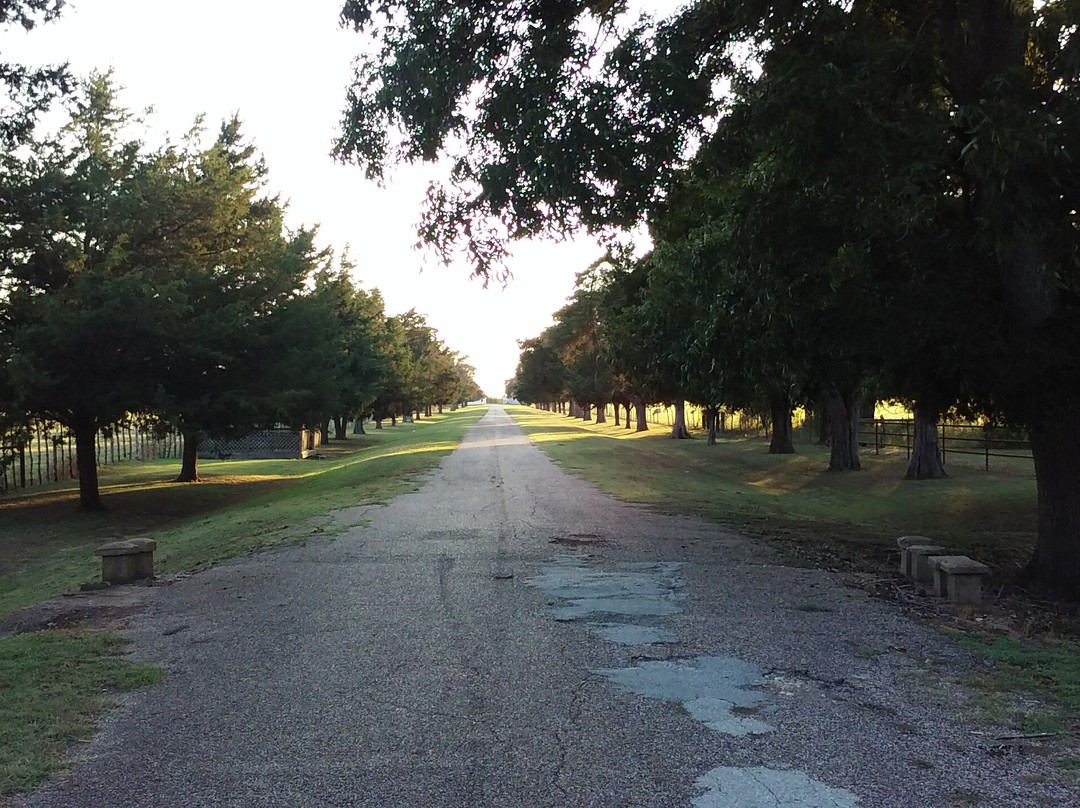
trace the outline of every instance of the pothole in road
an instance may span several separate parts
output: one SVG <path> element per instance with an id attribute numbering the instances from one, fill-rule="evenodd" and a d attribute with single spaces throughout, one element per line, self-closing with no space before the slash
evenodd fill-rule
<path id="1" fill-rule="evenodd" d="M 661 627 L 630 624 L 589 622 L 586 627 L 591 632 L 610 642 L 623 645 L 641 645 L 672 644 L 678 642 L 678 637 L 672 632 Z"/>
<path id="2" fill-rule="evenodd" d="M 572 535 L 554 537 L 549 540 L 549 543 L 574 547 L 577 546 L 594 546 L 608 544 L 601 537 L 595 534 L 570 534 Z"/>
<path id="3" fill-rule="evenodd" d="M 695 783 L 696 788 L 705 792 L 691 801 L 694 808 L 856 808 L 859 799 L 852 793 L 844 789 L 831 787 L 810 778 L 802 772 L 767 769 L 763 767 L 718 767 L 701 776 Z"/>
<path id="4" fill-rule="evenodd" d="M 701 656 L 697 658 L 646 662 L 628 668 L 600 669 L 594 671 L 625 690 L 662 701 L 680 703 L 691 717 L 715 731 L 730 735 L 741 736 L 771 732 L 774 727 L 752 716 L 760 712 L 770 712 L 763 693 L 754 689 L 765 684 L 764 671 L 748 662 L 733 657 L 717 656 Z"/>
<path id="5" fill-rule="evenodd" d="M 659 617 L 680 613 L 684 596 L 676 590 L 683 585 L 678 572 L 684 564 L 677 562 L 622 563 L 613 570 L 602 570 L 587 566 L 580 557 L 560 556 L 543 566 L 539 574 L 528 579 L 526 583 L 542 590 L 553 598 L 564 603 L 552 606 L 551 613 L 556 620 L 589 622 L 589 618 L 604 618 L 591 624 L 604 637 L 603 631 L 616 625 L 628 630 L 611 632 L 613 637 L 625 636 L 631 638 L 633 633 L 627 623 L 614 623 L 611 617 Z M 653 636 L 649 631 L 643 631 L 641 636 Z"/>
<path id="6" fill-rule="evenodd" d="M 659 624 L 664 617 L 683 612 L 681 562 L 623 563 L 608 571 L 588 566 L 581 557 L 563 555 L 542 566 L 540 574 L 526 580 L 526 584 L 540 589 L 552 598 L 550 611 L 555 620 L 579 622 L 589 631 L 609 641 L 629 646 L 679 642 L 676 634 Z M 776 711 L 763 689 L 768 683 L 764 669 L 738 658 L 723 656 L 701 656 L 693 658 L 645 661 L 626 668 L 597 669 L 593 671 L 624 690 L 646 697 L 680 705 L 688 715 L 716 732 L 740 737 L 773 732 L 774 728 L 761 719 Z M 694 784 L 702 793 L 691 802 L 694 808 L 857 808 L 858 800 L 851 792 L 825 785 L 796 770 L 771 770 L 761 767 L 718 767 L 701 776 Z"/>

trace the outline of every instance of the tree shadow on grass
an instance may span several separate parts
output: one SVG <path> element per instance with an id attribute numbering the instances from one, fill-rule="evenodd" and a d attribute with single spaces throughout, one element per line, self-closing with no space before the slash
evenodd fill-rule
<path id="1" fill-rule="evenodd" d="M 8 571 L 33 563 L 58 551 L 91 548 L 103 542 L 121 537 L 151 533 L 172 527 L 183 521 L 200 517 L 258 495 L 267 494 L 293 484 L 298 480 L 278 477 L 260 478 L 230 477 L 220 481 L 212 478 L 199 484 L 175 483 L 172 479 L 142 480 L 136 483 L 102 487 L 106 511 L 86 512 L 78 509 L 78 491 L 68 487 L 42 491 L 0 502 L 0 570 Z"/>

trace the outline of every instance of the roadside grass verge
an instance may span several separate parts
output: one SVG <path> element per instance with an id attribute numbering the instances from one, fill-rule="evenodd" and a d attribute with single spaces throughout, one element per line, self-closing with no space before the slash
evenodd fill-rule
<path id="1" fill-rule="evenodd" d="M 0 501 L 0 621 L 14 611 L 100 578 L 100 560 L 92 552 L 96 545 L 125 536 L 150 535 L 157 541 L 156 573 L 165 574 L 196 570 L 225 559 L 346 529 L 348 521 L 332 521 L 331 510 L 384 502 L 417 486 L 420 478 L 458 445 L 465 430 L 486 412 L 486 407 L 473 407 L 331 443 L 321 450 L 322 459 L 297 460 L 201 461 L 199 484 L 172 482 L 179 470 L 177 461 L 134 462 L 101 468 L 101 488 L 107 511 L 87 514 L 77 509 L 77 485 L 66 482 Z M 160 681 L 161 669 L 124 658 L 124 640 L 112 632 L 77 630 L 49 630 L 0 638 L 0 799 L 37 787 L 64 766 L 74 744 L 91 736 L 98 716 L 111 705 L 109 693 Z"/>
<path id="2" fill-rule="evenodd" d="M 1008 589 L 1034 548 L 1036 522 L 1036 485 L 1030 462 L 1003 463 L 987 472 L 973 464 L 949 463 L 949 480 L 905 481 L 906 462 L 903 457 L 862 454 L 862 472 L 828 473 L 828 449 L 810 444 L 798 445 L 796 455 L 768 455 L 766 439 L 720 437 L 716 446 L 709 447 L 702 432 L 690 440 L 671 440 L 670 429 L 655 425 L 643 433 L 518 406 L 506 408 L 533 441 L 560 465 L 616 497 L 671 512 L 697 514 L 778 547 L 790 561 L 844 571 L 874 572 L 892 579 L 899 560 L 895 537 L 916 534 L 989 564 L 993 572 L 988 590 Z M 1080 731 L 1080 642 L 1049 637 L 1061 614 L 1019 602 L 1021 638 L 970 632 L 957 637 L 967 649 L 993 661 L 973 684 L 983 691 L 985 702 L 976 706 L 985 716 L 1026 731 Z M 1028 709 L 1015 710 L 1016 698 L 1032 700 Z"/>
<path id="3" fill-rule="evenodd" d="M 94 733 L 98 715 L 111 707 L 114 693 L 156 683 L 162 679 L 162 671 L 154 665 L 126 660 L 123 655 L 126 641 L 114 634 L 102 632 L 43 631 L 4 638 L 0 658 L 0 689 L 5 695 L 0 701 L 0 798 L 31 789 L 55 773 L 58 763 L 71 755 L 73 745 L 88 740 Z"/>
<path id="4" fill-rule="evenodd" d="M 160 575 L 198 569 L 218 561 L 331 530 L 329 510 L 385 501 L 415 485 L 417 476 L 430 469 L 457 446 L 466 428 L 480 418 L 487 408 L 474 407 L 333 442 L 321 450 L 324 459 L 200 461 L 200 484 L 172 482 L 180 467 L 176 461 L 131 462 L 101 468 L 101 491 L 107 510 L 99 513 L 80 512 L 77 507 L 77 484 L 66 482 L 0 501 L 0 620 L 15 609 L 59 594 L 100 576 L 100 560 L 92 553 L 97 544 L 125 537 L 150 534 L 157 541 L 156 570 Z"/>
<path id="5" fill-rule="evenodd" d="M 956 463 L 949 466 L 950 479 L 938 481 L 904 481 L 905 460 L 863 453 L 861 472 L 827 472 L 828 449 L 811 444 L 799 444 L 795 455 L 768 455 L 766 439 L 720 437 L 716 446 L 707 446 L 703 432 L 688 440 L 671 440 L 669 429 L 654 427 L 643 433 L 518 406 L 507 408 L 533 441 L 559 464 L 617 497 L 674 512 L 698 514 L 778 546 L 795 559 L 838 569 L 892 569 L 898 562 L 895 537 L 907 534 L 926 535 L 939 543 L 988 563 L 1000 576 L 1011 577 L 1028 559 L 1035 540 L 1036 492 L 1033 471 L 1020 468 L 985 471 Z"/>
<path id="6" fill-rule="evenodd" d="M 1003 635 L 956 631 L 953 636 L 961 646 L 993 661 L 993 668 L 989 671 L 973 673 L 967 682 L 983 691 L 973 705 L 983 718 L 994 724 L 1012 727 L 1021 732 L 1058 734 L 1080 729 L 1080 642 L 1069 639 L 1051 643 L 1034 641 Z"/>

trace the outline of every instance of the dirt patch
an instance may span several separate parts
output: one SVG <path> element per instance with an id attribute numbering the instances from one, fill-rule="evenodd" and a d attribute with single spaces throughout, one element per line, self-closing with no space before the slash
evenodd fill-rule
<path id="1" fill-rule="evenodd" d="M 18 609 L 7 616 L 0 625 L 0 637 L 43 630 L 74 627 L 101 628 L 109 627 L 143 609 L 149 597 L 153 583 L 118 586 L 90 592 L 75 592 Z"/>
<path id="2" fill-rule="evenodd" d="M 958 609 L 934 596 L 929 587 L 912 582 L 898 573 L 899 551 L 896 544 L 897 531 L 875 530 L 843 523 L 803 522 L 773 518 L 737 522 L 733 527 L 778 549 L 787 565 L 814 568 L 847 575 L 848 585 L 863 589 L 876 597 L 896 602 L 907 612 L 942 625 L 970 629 L 971 609 Z M 1038 638 L 1044 635 L 1080 636 L 1080 602 L 1056 600 L 1029 590 L 1024 585 L 1023 568 L 1035 538 L 1031 534 L 986 534 L 950 535 L 942 540 L 955 550 L 990 565 L 992 571 L 984 585 L 984 605 L 976 611 L 982 628 L 992 628 L 1027 638 Z"/>

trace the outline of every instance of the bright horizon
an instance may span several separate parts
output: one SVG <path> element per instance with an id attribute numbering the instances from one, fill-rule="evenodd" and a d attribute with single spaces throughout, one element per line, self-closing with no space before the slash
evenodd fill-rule
<path id="1" fill-rule="evenodd" d="M 514 276 L 504 288 L 494 281 L 485 289 L 463 262 L 444 267 L 434 256 L 415 249 L 415 227 L 428 180 L 436 175 L 435 167 L 417 166 L 396 170 L 382 189 L 366 179 L 359 168 L 335 163 L 329 156 L 362 37 L 337 25 L 342 0 L 310 0 L 299 14 L 293 4 L 252 0 L 189 0 L 181 15 L 167 13 L 175 8 L 138 0 L 69 0 L 60 18 L 27 34 L 16 28 L 2 35 L 4 59 L 33 65 L 68 61 L 75 76 L 112 69 L 121 104 L 136 113 L 153 106 L 145 139 L 150 146 L 181 138 L 201 114 L 211 134 L 221 121 L 238 113 L 246 136 L 266 159 L 270 188 L 289 203 L 289 227 L 319 225 L 319 243 L 340 254 L 347 248 L 360 286 L 380 289 L 389 315 L 416 308 L 451 349 L 463 353 L 477 370 L 475 379 L 488 396 L 503 396 L 505 381 L 513 375 L 518 353 L 517 340 L 535 336 L 551 323 L 551 316 L 573 291 L 574 277 L 602 252 L 591 242 L 535 242 L 514 244 L 508 265 Z"/>

